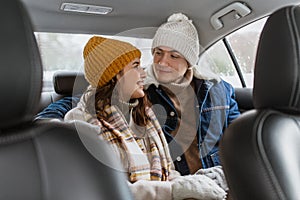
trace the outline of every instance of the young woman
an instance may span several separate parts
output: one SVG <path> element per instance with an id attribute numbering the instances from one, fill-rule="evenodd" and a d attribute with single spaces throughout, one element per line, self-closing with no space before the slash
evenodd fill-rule
<path id="1" fill-rule="evenodd" d="M 110 144 L 115 154 L 120 160 L 128 176 L 128 182 L 134 197 L 137 199 L 183 199 L 187 198 L 202 199 L 226 199 L 226 192 L 209 175 L 198 175 L 180 176 L 178 172 L 174 170 L 173 162 L 170 156 L 169 148 L 161 128 L 155 116 L 150 107 L 143 89 L 144 81 L 146 75 L 144 71 L 140 66 L 140 62 L 141 52 L 135 47 L 128 43 L 117 40 L 94 36 L 87 43 L 84 49 L 84 64 L 85 76 L 90 85 L 82 97 L 76 108 L 69 111 L 65 117 L 65 121 L 74 120 L 83 120 L 99 127 L 99 139 L 104 139 Z"/>

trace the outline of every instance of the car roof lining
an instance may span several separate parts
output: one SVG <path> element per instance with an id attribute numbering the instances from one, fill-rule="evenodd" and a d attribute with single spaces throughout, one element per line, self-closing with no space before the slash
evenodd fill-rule
<path id="1" fill-rule="evenodd" d="M 179 12 L 187 14 L 193 21 L 199 32 L 199 36 L 201 45 L 206 48 L 219 39 L 233 31 L 251 22 L 268 15 L 274 11 L 274 8 L 278 9 L 287 5 L 300 3 L 300 0 L 254 0 L 246 0 L 243 2 L 253 10 L 250 14 L 238 20 L 234 20 L 234 14 L 230 13 L 222 18 L 225 27 L 219 30 L 214 30 L 210 23 L 210 17 L 217 11 L 235 1 L 229 0 L 184 0 L 186 1 L 178 0 L 143 0 L 128 0 L 124 1 L 116 0 L 91 0 L 87 1 L 77 0 L 72 0 L 72 3 L 76 3 L 96 5 L 108 6 L 113 8 L 113 12 L 107 15 L 98 15 L 81 13 L 65 12 L 60 10 L 61 4 L 69 1 L 55 0 L 22 0 L 28 9 L 33 22 L 34 30 L 40 32 L 83 33 L 109 35 L 123 34 L 148 38 L 152 38 L 155 31 L 160 24 L 166 21 L 167 17 L 174 13 Z M 201 10 L 202 5 L 205 9 Z"/>

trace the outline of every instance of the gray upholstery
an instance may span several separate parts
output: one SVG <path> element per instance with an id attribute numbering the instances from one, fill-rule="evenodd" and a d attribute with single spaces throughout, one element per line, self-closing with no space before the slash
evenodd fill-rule
<path id="1" fill-rule="evenodd" d="M 255 71 L 253 95 L 254 99 L 254 109 L 244 113 L 236 120 L 227 129 L 221 142 L 221 158 L 222 162 L 228 182 L 231 196 L 236 200 L 247 200 L 262 199 L 267 200 L 282 199 L 286 200 L 296 199 L 300 199 L 300 192 L 299 188 L 300 182 L 300 34 L 300 7 L 287 7 L 279 10 L 270 16 L 266 23 L 262 33 L 258 49 Z"/>
<path id="2" fill-rule="evenodd" d="M 42 83 L 42 68 L 38 50 L 29 19 L 25 9 L 18 0 L 3 0 L 0 15 L 1 36 L 0 55 L 0 85 L 2 93 L 0 100 L 1 107 L 0 132 L 0 199 L 15 200 L 25 199 L 36 200 L 48 199 L 53 200 L 83 200 L 132 199 L 124 174 L 120 171 L 110 167 L 113 166 L 119 168 L 119 163 L 113 160 L 109 147 L 103 140 L 87 139 L 96 136 L 85 122 L 65 124 L 61 122 L 31 123 L 32 119 L 38 107 Z M 92 148 L 94 155 L 90 154 Z M 77 130 L 81 130 L 79 134 Z"/>

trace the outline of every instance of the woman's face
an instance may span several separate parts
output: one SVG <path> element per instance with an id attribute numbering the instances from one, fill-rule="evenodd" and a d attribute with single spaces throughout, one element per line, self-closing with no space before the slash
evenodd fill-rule
<path id="1" fill-rule="evenodd" d="M 140 67 L 140 59 L 136 58 L 126 66 L 125 67 L 122 72 L 117 75 L 119 92 L 120 92 L 122 99 L 123 100 L 127 100 L 131 99 L 140 98 L 144 96 L 145 94 L 143 89 L 144 87 L 144 79 L 146 78 L 146 74 L 144 70 Z"/>

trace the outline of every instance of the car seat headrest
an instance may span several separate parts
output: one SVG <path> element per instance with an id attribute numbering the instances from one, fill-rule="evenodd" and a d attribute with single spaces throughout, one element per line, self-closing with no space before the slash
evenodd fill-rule
<path id="1" fill-rule="evenodd" d="M 10 128 L 19 124 L 31 121 L 38 110 L 39 101 L 42 87 L 42 65 L 38 48 L 32 28 L 31 22 L 27 13 L 27 12 L 21 2 L 17 1 L 5 1 L 1 12 L 0 13 L 0 23 L 1 29 L 0 38 L 1 42 L 0 49 L 0 82 L 1 98 L 0 102 L 1 106 L 0 125 L 0 129 Z"/>
<path id="2" fill-rule="evenodd" d="M 89 84 L 88 83 L 85 78 L 83 73 L 77 72 L 70 72 L 60 71 L 53 74 L 53 81 L 55 92 L 61 95 L 72 95 L 82 94 L 86 89 Z"/>
<path id="3" fill-rule="evenodd" d="M 271 108 L 299 114 L 300 110 L 300 32 L 300 7 L 296 6 L 291 6 L 289 7 L 285 7 L 271 15 L 267 21 L 262 32 L 258 48 L 254 77 L 254 84 L 253 95 L 255 108 Z"/>

